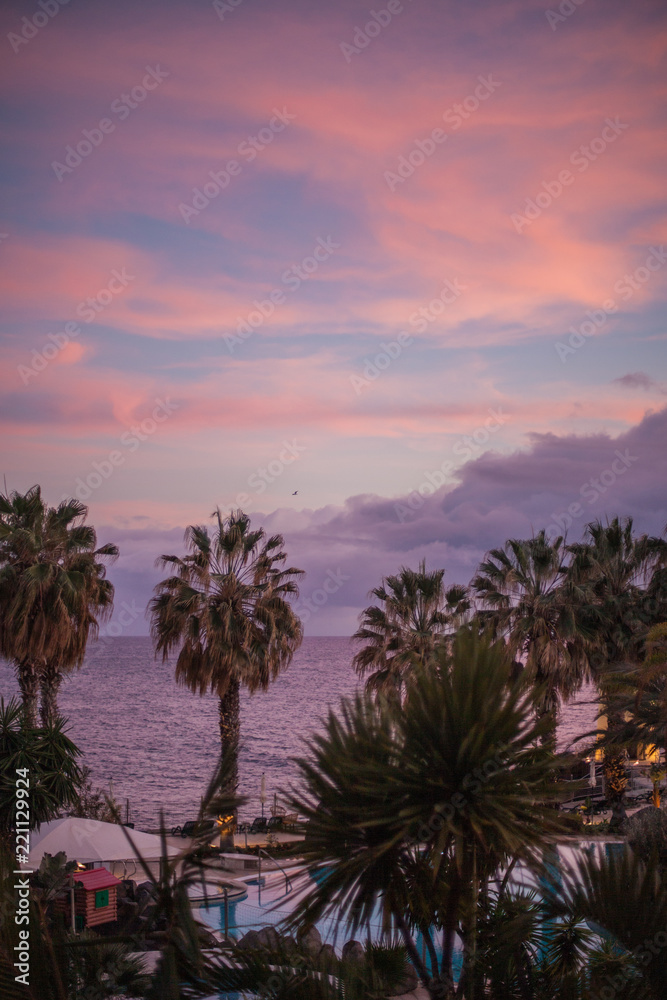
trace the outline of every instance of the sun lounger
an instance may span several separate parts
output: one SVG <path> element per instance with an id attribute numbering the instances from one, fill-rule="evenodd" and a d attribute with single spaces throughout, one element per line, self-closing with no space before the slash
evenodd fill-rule
<path id="1" fill-rule="evenodd" d="M 211 834 L 215 833 L 216 825 L 214 820 L 203 820 L 199 821 L 188 821 L 182 826 L 177 826 L 171 829 L 172 836 L 179 835 L 184 838 Z"/>

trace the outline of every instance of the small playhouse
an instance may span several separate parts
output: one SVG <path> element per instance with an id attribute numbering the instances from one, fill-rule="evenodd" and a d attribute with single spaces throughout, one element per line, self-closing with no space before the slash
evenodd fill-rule
<path id="1" fill-rule="evenodd" d="M 117 900 L 118 886 L 122 883 L 105 868 L 101 867 L 77 872 L 73 874 L 74 895 L 75 927 L 77 931 L 115 921 L 117 917 Z"/>

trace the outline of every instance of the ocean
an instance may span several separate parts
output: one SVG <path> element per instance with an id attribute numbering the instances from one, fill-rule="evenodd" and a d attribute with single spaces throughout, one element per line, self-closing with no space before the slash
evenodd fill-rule
<path id="1" fill-rule="evenodd" d="M 129 799 L 130 820 L 143 829 L 157 828 L 161 809 L 169 827 L 194 818 L 219 752 L 217 699 L 210 695 L 199 697 L 174 682 L 174 663 L 155 659 L 149 637 L 116 637 L 90 644 L 84 665 L 63 682 L 59 699 L 60 710 L 68 720 L 69 735 L 84 753 L 83 761 L 91 770 L 94 783 L 112 793 L 124 810 Z M 288 669 L 272 685 L 267 693 L 241 694 L 240 790 L 249 800 L 239 813 L 244 820 L 260 814 L 260 778 L 266 777 L 267 815 L 275 797 L 289 789 L 297 777 L 293 758 L 303 752 L 303 739 L 315 730 L 330 706 L 336 706 L 342 696 L 353 694 L 360 682 L 350 663 L 356 646 L 346 637 L 306 637 Z M 594 726 L 593 690 L 585 687 L 576 700 L 563 709 L 558 740 L 562 745 Z M 19 692 L 11 666 L 0 661 L 0 695 L 6 699 Z"/>

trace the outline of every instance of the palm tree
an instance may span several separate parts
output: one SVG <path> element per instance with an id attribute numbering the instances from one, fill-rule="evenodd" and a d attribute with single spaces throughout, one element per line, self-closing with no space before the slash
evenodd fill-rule
<path id="1" fill-rule="evenodd" d="M 157 562 L 163 568 L 170 568 L 174 573 L 157 585 L 149 607 L 152 634 L 156 650 L 165 660 L 177 647 L 176 679 L 201 696 L 210 690 L 219 697 L 220 736 L 223 754 L 236 753 L 239 737 L 240 687 L 244 684 L 251 692 L 267 689 L 271 681 L 288 666 L 302 639 L 302 625 L 286 598 L 299 595 L 294 579 L 304 571 L 295 568 L 281 569 L 287 557 L 282 548 L 284 540 L 280 534 L 266 538 L 263 529 L 250 530 L 250 518 L 239 509 L 224 519 L 218 508 L 214 533 L 201 526 L 189 526 L 184 535 L 189 555 L 162 555 Z M 233 782 L 238 783 L 235 769 Z"/>
<path id="2" fill-rule="evenodd" d="M 145 908 L 138 922 L 135 915 L 119 922 L 111 938 L 89 930 L 76 934 L 69 932 L 50 899 L 65 876 L 62 853 L 41 866 L 30 892 L 30 988 L 16 983 L 16 954 L 19 949 L 19 927 L 14 923 L 16 868 L 15 849 L 10 853 L 0 837 L 0 970 L 0 996 L 9 1000 L 67 1000 L 71 998 L 144 997 L 154 1000 L 180 1000 L 184 997 L 204 998 L 225 988 L 223 974 L 234 985 L 229 950 L 202 936 L 204 929 L 191 902 L 191 890 L 209 874 L 219 877 L 220 871 L 209 845 L 209 835 L 201 829 L 176 857 L 168 857 L 167 832 L 161 815 L 161 864 L 157 878 L 135 845 L 131 831 L 125 830 L 129 854 L 136 857 L 143 877 L 151 886 L 152 905 Z M 232 762 L 221 759 L 203 797 L 199 819 L 210 819 L 233 812 L 244 801 L 225 792 Z M 135 954 L 149 947 L 160 949 L 160 959 L 153 974 L 147 978 Z M 230 966 L 225 970 L 220 967 L 226 958 Z M 3 919 L 11 911 L 13 919 Z M 31 730 L 31 736 L 43 733 Z"/>
<path id="3" fill-rule="evenodd" d="M 87 538 L 84 543 L 71 539 L 69 530 L 65 540 L 66 553 L 63 559 L 63 567 L 69 581 L 74 581 L 70 602 L 70 614 L 73 627 L 70 633 L 70 643 L 65 655 L 52 655 L 47 658 L 40 677 L 41 697 L 41 717 L 43 726 L 58 715 L 57 696 L 64 675 L 73 665 L 80 666 L 83 661 L 89 638 L 97 636 L 100 622 L 107 620 L 113 608 L 114 587 L 106 578 L 106 568 L 99 558 L 115 559 L 118 555 L 118 548 L 110 543 L 97 548 L 96 533 L 92 527 L 84 526 Z"/>
<path id="4" fill-rule="evenodd" d="M 607 757 L 619 759 L 625 771 L 625 749 L 634 754 L 639 747 L 656 749 L 667 760 L 667 622 L 651 627 L 646 636 L 646 657 L 638 667 L 610 669 L 604 674 L 601 685 L 601 701 L 604 715 L 614 723 L 598 738 L 598 748 L 604 749 Z M 664 768 L 658 759 L 651 770 L 651 776 L 654 781 L 654 804 L 659 807 L 660 799 L 659 785 L 664 777 Z"/>
<path id="5" fill-rule="evenodd" d="M 598 635 L 599 654 L 593 662 L 600 671 L 620 664 L 638 664 L 642 661 L 647 630 L 661 621 L 655 592 L 660 573 L 655 571 L 665 559 L 667 543 L 656 537 L 646 535 L 634 536 L 633 518 L 620 519 L 616 517 L 606 523 L 598 520 L 587 525 L 583 542 L 567 546 L 572 558 L 569 575 L 584 598 L 582 605 L 589 620 L 589 625 Z"/>
<path id="6" fill-rule="evenodd" d="M 667 978 L 667 932 L 667 884 L 664 871 L 655 855 L 643 861 L 637 853 L 627 849 L 618 855 L 584 856 L 577 869 L 569 873 L 564 880 L 561 899 L 553 899 L 555 915 L 566 914 L 591 923 L 606 945 L 589 967 L 589 986 L 591 999 L 606 996 L 639 1000 L 663 1000 Z"/>
<path id="7" fill-rule="evenodd" d="M 42 721 L 46 725 L 57 716 L 57 693 L 64 672 L 82 664 L 89 635 L 95 635 L 100 621 L 108 617 L 112 609 L 114 588 L 107 579 L 103 560 L 117 558 L 118 548 L 110 543 L 98 548 L 95 529 L 84 523 L 89 508 L 76 499 L 65 500 L 55 508 L 46 506 L 39 486 L 34 486 L 24 494 L 15 491 L 9 496 L 0 495 L 0 652 L 15 665 L 28 725 L 36 725 L 38 692 L 42 686 Z"/>
<path id="8" fill-rule="evenodd" d="M 76 804 L 83 774 L 76 760 L 82 752 L 67 736 L 63 719 L 57 719 L 42 729 L 32 728 L 25 725 L 22 708 L 18 700 L 12 699 L 7 705 L 0 697 L 0 840 L 7 839 L 17 820 L 17 809 L 21 802 L 27 818 L 31 829 L 57 817 L 62 808 Z M 17 774 L 29 783 L 28 810 L 25 809 L 26 798 L 22 799 Z"/>
<path id="9" fill-rule="evenodd" d="M 366 1000 L 404 993 L 406 959 L 403 947 L 368 944 L 362 955 L 339 960 L 327 949 L 314 953 L 306 943 L 275 933 L 255 948 L 215 940 L 191 903 L 191 891 L 210 877 L 219 883 L 220 867 L 203 830 L 175 857 L 167 857 L 167 830 L 161 822 L 162 854 L 159 877 L 134 846 L 132 831 L 126 831 L 129 852 L 136 856 L 144 879 L 150 886 L 151 902 L 138 922 L 134 913 L 124 920 L 121 915 L 111 938 L 92 930 L 74 934 L 65 929 L 56 899 L 67 887 L 75 862 L 67 862 L 62 852 L 51 859 L 47 854 L 31 882 L 30 905 L 30 987 L 15 982 L 17 953 L 23 949 L 15 921 L 15 858 L 0 838 L 0 913 L 13 916 L 0 922 L 0 995 L 5 1000 L 61 1000 L 68 998 L 144 997 L 148 1000 L 198 1000 L 217 995 L 269 996 L 275 1000 Z M 235 813 L 244 800 L 227 793 L 233 760 L 222 759 L 203 798 L 199 816 L 202 820 Z M 151 976 L 146 976 L 136 953 L 159 949 L 160 957 Z"/>
<path id="10" fill-rule="evenodd" d="M 595 635 L 593 629 L 587 626 L 581 610 L 584 598 L 581 588 L 569 578 L 563 537 L 549 541 L 543 529 L 529 540 L 509 539 L 501 549 L 493 549 L 487 554 L 471 584 L 481 606 L 478 617 L 481 624 L 490 625 L 494 633 L 505 638 L 510 654 L 519 661 L 542 694 L 539 707 L 542 712 L 557 712 L 561 698 L 570 698 L 589 676 L 589 655 Z"/>
<path id="11" fill-rule="evenodd" d="M 540 867 L 539 852 L 565 829 L 565 822 L 551 804 L 560 792 L 554 777 L 553 719 L 535 719 L 531 688 L 525 675 L 512 680 L 511 663 L 502 644 L 491 646 L 488 639 L 463 631 L 456 636 L 450 649 L 441 650 L 439 666 L 417 669 L 410 678 L 404 704 L 360 694 L 328 715 L 323 733 L 310 738 L 307 755 L 298 761 L 303 793 L 292 795 L 291 805 L 309 820 L 304 855 L 311 880 L 296 906 L 293 923 L 309 925 L 328 915 L 364 928 L 379 908 L 386 926 L 393 921 L 422 980 L 427 983 L 432 997 L 453 996 L 452 960 L 456 932 L 464 939 L 464 963 L 472 966 L 476 936 L 473 914 L 485 885 L 509 859 L 521 859 L 529 866 Z M 428 926 L 440 928 L 442 959 L 429 971 L 416 946 L 414 929 L 421 929 L 433 964 L 435 953 Z"/>
<path id="12" fill-rule="evenodd" d="M 360 626 L 352 638 L 367 643 L 354 657 L 353 666 L 360 675 L 370 672 L 366 684 L 368 690 L 401 698 L 407 677 L 416 666 L 424 664 L 444 637 L 457 629 L 464 621 L 470 606 L 467 589 L 457 584 L 445 590 L 443 585 L 444 569 L 426 572 L 425 561 L 421 561 L 417 572 L 403 566 L 398 575 L 385 577 L 381 585 L 370 592 L 381 604 L 367 607 L 360 617 Z"/>
<path id="13" fill-rule="evenodd" d="M 625 728 L 623 712 L 618 703 L 618 675 L 636 671 L 642 662 L 647 635 L 651 625 L 657 622 L 656 611 L 662 605 L 650 593 L 656 584 L 656 570 L 665 558 L 666 544 L 659 538 L 646 535 L 635 536 L 632 518 L 620 519 L 616 517 L 605 523 L 598 520 L 587 525 L 584 541 L 567 547 L 572 556 L 570 575 L 575 585 L 585 596 L 581 612 L 587 619 L 587 625 L 597 636 L 597 651 L 592 663 L 607 710 L 607 733 L 604 764 L 605 778 L 613 803 L 613 825 L 618 827 L 624 818 L 625 765 L 626 751 L 622 745 Z"/>

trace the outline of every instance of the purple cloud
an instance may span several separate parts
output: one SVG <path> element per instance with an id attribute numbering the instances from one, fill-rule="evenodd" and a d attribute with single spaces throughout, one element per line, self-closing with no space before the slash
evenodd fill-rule
<path id="1" fill-rule="evenodd" d="M 342 505 L 310 510 L 281 509 L 252 517 L 270 533 L 284 533 L 290 563 L 307 570 L 301 588 L 306 631 L 310 634 L 352 634 L 358 613 L 367 603 L 368 592 L 385 575 L 425 558 L 430 567 L 445 566 L 447 582 L 468 582 L 486 551 L 512 537 L 526 537 L 543 527 L 555 534 L 566 529 L 569 540 L 577 540 L 591 519 L 633 515 L 637 530 L 660 534 L 667 520 L 667 449 L 667 408 L 647 415 L 637 426 L 615 438 L 608 434 L 558 436 L 551 434 L 531 434 L 528 448 L 506 455 L 489 452 L 458 470 L 459 483 L 434 490 L 426 475 L 410 494 L 391 498 L 368 494 L 351 497 Z M 106 530 L 104 535 L 117 541 L 126 554 L 112 571 L 119 600 L 133 599 L 144 606 L 159 575 L 151 565 L 157 554 L 181 549 L 181 530 Z M 142 621 L 137 619 L 135 632 L 146 628 Z"/>
<path id="2" fill-rule="evenodd" d="M 653 378 L 643 372 L 629 373 L 613 380 L 613 384 L 617 384 L 630 389 L 638 388 L 647 391 L 658 390 L 662 395 L 666 394 L 665 389 Z"/>

